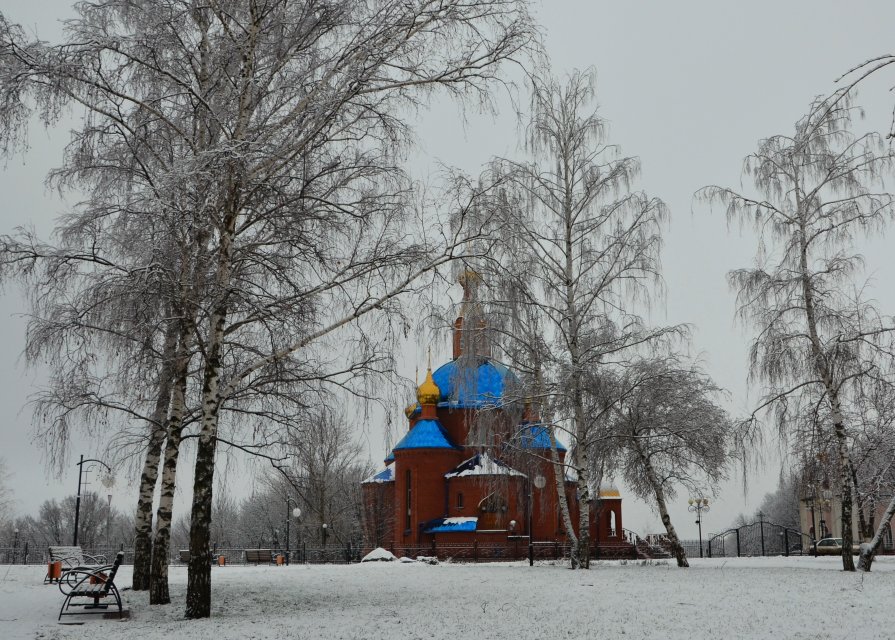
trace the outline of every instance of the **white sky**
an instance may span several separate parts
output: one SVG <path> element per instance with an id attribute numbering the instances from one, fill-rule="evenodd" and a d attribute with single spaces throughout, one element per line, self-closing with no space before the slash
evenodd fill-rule
<path id="1" fill-rule="evenodd" d="M 739 414 L 752 408 L 745 381 L 748 333 L 733 323 L 733 297 L 724 281 L 727 270 L 750 264 L 756 246 L 752 237 L 727 229 L 723 214 L 693 203 L 693 192 L 708 183 L 739 187 L 742 161 L 761 137 L 788 132 L 814 96 L 833 91 L 835 77 L 866 58 L 895 51 L 895 3 L 890 1 L 780 0 L 668 2 L 664 0 L 630 2 L 545 0 L 534 5 L 556 71 L 596 65 L 601 113 L 610 122 L 610 139 L 627 154 L 642 158 L 642 188 L 666 201 L 673 215 L 663 257 L 667 297 L 653 319 L 656 323 L 693 323 L 694 347 L 717 382 L 731 391 L 731 410 Z M 19 359 L 23 344 L 24 306 L 14 289 L 0 298 L 0 410 L 0 457 L 7 459 L 20 512 L 34 512 L 42 499 L 70 494 L 76 481 L 74 467 L 61 479 L 46 477 L 39 448 L 31 442 L 31 421 L 25 402 L 41 375 L 24 371 Z M 441 100 L 419 119 L 420 175 L 436 172 L 437 161 L 476 174 L 491 155 L 517 156 L 518 123 L 506 105 L 496 117 L 466 112 L 465 124 L 454 106 Z M 44 189 L 43 177 L 58 161 L 67 136 L 64 127 L 54 131 L 33 130 L 30 151 L 0 169 L 0 190 L 3 200 L 0 233 L 27 223 L 46 233 L 64 205 Z M 723 528 L 740 512 L 754 510 L 765 492 L 775 487 L 779 468 L 769 451 L 770 464 L 749 478 L 750 492 L 745 497 L 738 477 L 725 484 L 704 523 L 706 532 Z M 59 35 L 59 20 L 71 14 L 68 0 L 0 0 L 0 11 L 51 41 Z M 886 90 L 895 82 L 895 71 L 868 81 L 857 98 L 868 112 L 856 130 L 888 129 L 895 97 Z M 884 313 L 895 313 L 895 296 L 882 286 L 895 273 L 895 261 L 881 238 L 863 247 L 877 284 L 876 296 Z M 658 519 L 647 506 L 630 499 L 625 501 L 624 526 L 642 532 L 659 530 Z M 682 537 L 696 538 L 696 527 L 686 509 L 686 496 L 679 496 L 672 513 Z M 374 427 L 367 435 L 373 460 L 381 460 L 384 447 Z M 133 490 L 120 481 L 114 503 L 130 509 Z M 407 377 L 425 358 L 423 351 L 404 354 Z M 446 347 L 432 358 L 438 364 L 450 357 Z"/>

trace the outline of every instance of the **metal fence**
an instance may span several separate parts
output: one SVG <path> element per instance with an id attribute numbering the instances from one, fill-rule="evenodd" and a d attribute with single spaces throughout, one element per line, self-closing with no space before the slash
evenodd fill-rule
<path id="1" fill-rule="evenodd" d="M 709 539 L 706 554 L 709 557 L 775 556 L 802 555 L 811 552 L 811 541 L 810 536 L 794 529 L 763 520 L 733 528 L 713 536 Z"/>
<path id="2" fill-rule="evenodd" d="M 0 564 L 22 564 L 37 565 L 47 563 L 49 559 L 47 546 L 36 548 L 27 543 L 16 547 L 0 547 Z M 120 551 L 124 552 L 123 564 L 133 564 L 133 550 L 124 548 L 120 547 L 88 547 L 82 548 L 84 554 L 94 557 L 102 556 L 110 563 L 114 561 L 115 555 Z"/>

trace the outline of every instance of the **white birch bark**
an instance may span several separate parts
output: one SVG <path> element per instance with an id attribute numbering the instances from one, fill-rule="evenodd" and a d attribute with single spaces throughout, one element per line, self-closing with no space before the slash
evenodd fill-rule
<path id="1" fill-rule="evenodd" d="M 163 360 L 158 380 L 158 395 L 150 426 L 150 433 L 140 483 L 135 520 L 134 560 L 132 588 L 137 591 L 149 589 L 152 549 L 152 510 L 158 477 L 162 446 L 166 433 L 165 425 L 171 399 L 172 360 L 175 354 L 177 339 L 176 322 L 168 325 L 163 352 Z"/>
<path id="2" fill-rule="evenodd" d="M 858 568 L 863 571 L 870 571 L 877 552 L 883 540 L 886 529 L 890 526 L 890 522 L 895 514 L 895 495 L 890 500 L 872 539 L 869 543 L 862 544 Z"/>

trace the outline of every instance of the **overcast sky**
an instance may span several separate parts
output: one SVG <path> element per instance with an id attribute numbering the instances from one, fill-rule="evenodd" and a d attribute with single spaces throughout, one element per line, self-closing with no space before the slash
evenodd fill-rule
<path id="1" fill-rule="evenodd" d="M 545 0 L 534 6 L 556 72 L 595 65 L 601 114 L 610 122 L 610 140 L 642 160 L 641 187 L 668 204 L 672 217 L 663 255 L 666 296 L 652 320 L 694 325 L 694 350 L 701 355 L 711 376 L 731 393 L 730 409 L 739 414 L 752 408 L 746 384 L 746 356 L 749 331 L 733 323 L 733 299 L 724 279 L 728 270 L 750 264 L 755 251 L 754 237 L 727 227 L 723 215 L 693 202 L 693 192 L 710 183 L 740 188 L 742 161 L 762 137 L 790 131 L 813 97 L 836 89 L 835 77 L 866 58 L 895 51 L 895 1 L 789 0 L 645 2 Z M 18 292 L 8 289 L 0 300 L 0 416 L 3 432 L 0 450 L 12 473 L 11 484 L 21 512 L 34 512 L 39 501 L 72 493 L 77 478 L 73 466 L 61 479 L 46 475 L 39 446 L 31 442 L 31 416 L 24 402 L 42 380 L 41 372 L 26 372 L 20 364 L 25 310 Z M 518 122 L 505 103 L 497 116 L 466 112 L 463 120 L 456 107 L 441 100 L 419 120 L 420 176 L 435 172 L 439 162 L 476 174 L 491 156 L 518 156 Z M 66 126 L 52 131 L 32 130 L 30 151 L 0 169 L 1 233 L 29 224 L 46 234 L 66 205 L 44 189 L 45 172 L 58 163 L 67 135 Z M 726 483 L 705 523 L 706 531 L 724 528 L 738 513 L 754 511 L 763 494 L 776 486 L 779 467 L 771 450 L 766 468 L 748 477 L 750 491 L 744 496 L 740 477 Z M 51 41 L 59 36 L 61 19 L 71 15 L 69 0 L 0 0 L 2 13 Z M 888 129 L 895 97 L 886 89 L 895 82 L 895 72 L 869 80 L 856 101 L 867 109 L 867 118 L 855 126 L 857 131 Z M 863 245 L 876 286 L 874 293 L 884 313 L 895 313 L 895 296 L 883 285 L 895 275 L 895 261 L 882 238 Z M 657 530 L 660 522 L 648 507 L 625 500 L 625 526 L 644 533 Z M 696 537 L 695 524 L 686 512 L 686 496 L 679 496 L 672 513 L 684 538 Z M 381 460 L 384 445 L 377 428 L 364 432 L 373 460 Z M 119 508 L 130 508 L 134 492 L 122 478 L 114 494 Z M 406 353 L 404 373 L 413 378 L 413 368 L 424 363 L 423 350 Z M 445 344 L 432 358 L 439 364 L 450 356 Z"/>

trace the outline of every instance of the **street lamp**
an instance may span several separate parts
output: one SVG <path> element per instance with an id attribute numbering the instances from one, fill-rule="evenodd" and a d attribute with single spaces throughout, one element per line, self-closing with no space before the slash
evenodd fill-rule
<path id="1" fill-rule="evenodd" d="M 285 521 L 286 539 L 286 547 L 285 562 L 287 566 L 290 564 L 290 513 L 289 508 L 291 504 L 297 504 L 294 499 L 287 495 L 286 500 L 286 517 Z M 292 512 L 292 516 L 294 516 L 296 520 L 300 517 L 301 511 L 297 506 Z"/>
<path id="2" fill-rule="evenodd" d="M 325 522 L 322 525 L 322 540 L 324 551 L 324 553 L 326 548 L 327 542 L 328 526 Z"/>
<path id="3" fill-rule="evenodd" d="M 696 514 L 696 523 L 699 528 L 699 544 L 700 558 L 703 558 L 703 549 L 701 523 L 702 521 L 702 512 L 710 510 L 708 499 L 704 497 L 688 498 L 688 511 Z"/>
<path id="4" fill-rule="evenodd" d="M 516 520 L 511 520 L 508 524 L 508 529 L 510 534 L 513 538 L 514 542 L 514 559 L 518 554 L 518 536 L 515 535 L 515 531 L 517 526 Z"/>
<path id="5" fill-rule="evenodd" d="M 14 532 L 13 558 L 12 563 L 15 564 L 17 556 L 17 550 L 19 533 L 19 529 L 15 527 Z"/>
<path id="6" fill-rule="evenodd" d="M 90 473 L 98 464 L 107 470 L 108 475 L 103 482 L 106 486 L 111 486 L 113 482 L 112 477 L 112 469 L 105 463 L 99 460 L 93 459 L 84 459 L 83 453 L 80 457 L 80 461 L 75 465 L 79 467 L 75 517 L 73 539 L 72 546 L 78 546 L 79 515 L 81 500 L 81 492 L 82 486 L 88 486 L 85 480 L 82 484 L 83 475 Z M 84 464 L 88 465 L 84 469 Z"/>

